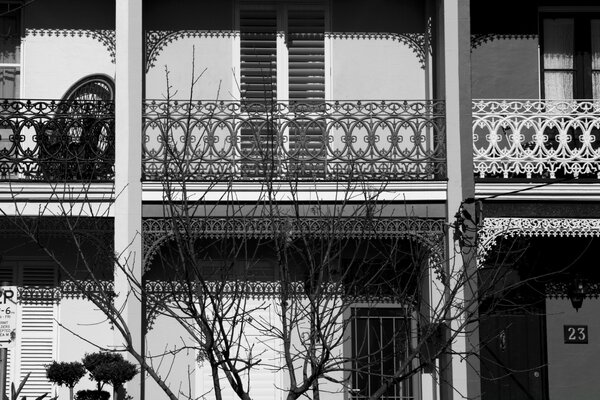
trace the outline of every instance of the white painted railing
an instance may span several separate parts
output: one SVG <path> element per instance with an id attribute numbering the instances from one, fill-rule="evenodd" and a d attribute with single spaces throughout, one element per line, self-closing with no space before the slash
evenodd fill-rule
<path id="1" fill-rule="evenodd" d="M 547 100 L 474 100 L 472 106 L 473 130 L 474 172 L 481 178 L 543 178 L 547 179 L 600 178 L 600 101 L 578 100 L 553 101 Z"/>

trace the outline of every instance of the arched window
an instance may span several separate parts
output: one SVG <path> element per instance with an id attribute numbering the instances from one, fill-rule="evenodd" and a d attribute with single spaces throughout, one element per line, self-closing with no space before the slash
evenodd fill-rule
<path id="1" fill-rule="evenodd" d="M 85 77 L 74 84 L 68 89 L 63 97 L 63 101 L 80 101 L 84 102 L 89 101 L 113 101 L 115 92 L 113 80 L 107 76 L 98 74 Z"/>
<path id="2" fill-rule="evenodd" d="M 38 140 L 39 152 L 38 164 L 45 179 L 62 181 L 77 180 L 89 181 L 96 180 L 110 180 L 114 175 L 114 107 L 112 103 L 114 99 L 114 84 L 111 78 L 104 75 L 90 75 L 78 81 L 67 90 L 57 107 L 55 116 L 47 125 L 45 130 Z"/>

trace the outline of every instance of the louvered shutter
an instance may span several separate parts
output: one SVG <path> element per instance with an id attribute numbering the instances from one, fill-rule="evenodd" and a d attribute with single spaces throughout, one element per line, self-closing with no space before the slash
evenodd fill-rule
<path id="1" fill-rule="evenodd" d="M 276 41 L 277 31 L 277 15 L 275 9 L 242 9 L 240 13 L 240 28 L 241 64 L 240 69 L 242 98 L 249 103 L 256 102 L 275 101 L 277 97 L 276 91 L 277 85 L 276 73 L 277 69 L 277 45 Z"/>
<path id="2" fill-rule="evenodd" d="M 294 123 L 290 126 L 289 151 L 292 162 L 289 168 L 301 176 L 321 176 L 324 172 L 326 153 L 325 121 L 321 118 L 325 96 L 325 47 L 324 43 L 325 21 L 325 14 L 323 9 L 289 9 L 288 14 L 287 37 L 290 105 L 296 112 Z"/>
<path id="3" fill-rule="evenodd" d="M 240 60 L 241 92 L 244 110 L 249 116 L 240 129 L 241 173 L 245 176 L 264 176 L 266 172 L 271 170 L 275 161 L 277 129 L 271 114 L 273 105 L 277 99 L 277 13 L 275 9 L 241 9 L 240 14 L 240 47 L 241 51 Z"/>
<path id="4" fill-rule="evenodd" d="M 20 329 L 18 341 L 20 350 L 19 354 L 20 376 L 21 381 L 28 373 L 32 373 L 22 392 L 23 397 L 34 398 L 44 393 L 51 393 L 52 385 L 46 378 L 44 365 L 49 364 L 54 360 L 55 344 L 57 335 L 55 323 L 56 317 L 56 306 L 53 302 L 45 301 L 33 297 L 23 301 L 20 308 Z M 33 263 L 24 263 L 20 266 L 21 280 L 24 288 L 29 289 L 33 287 L 41 289 L 55 287 L 57 279 L 55 267 L 47 264 Z"/>
<path id="5" fill-rule="evenodd" d="M 288 14 L 288 31 L 287 40 L 288 50 L 289 92 L 290 100 L 314 100 L 323 101 L 325 97 L 325 48 L 324 43 L 325 19 L 323 10 L 299 10 L 289 9 Z"/>

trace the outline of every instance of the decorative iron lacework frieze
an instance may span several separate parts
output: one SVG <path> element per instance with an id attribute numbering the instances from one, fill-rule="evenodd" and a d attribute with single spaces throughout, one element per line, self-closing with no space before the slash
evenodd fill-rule
<path id="1" fill-rule="evenodd" d="M 484 218 L 482 227 L 478 232 L 478 258 L 481 265 L 500 237 L 514 237 L 518 236 L 531 237 L 600 237 L 600 219 L 570 218 Z"/>
<path id="2" fill-rule="evenodd" d="M 358 39 L 377 40 L 396 41 L 409 47 L 417 57 L 422 69 L 424 69 L 426 65 L 426 58 L 432 54 L 432 50 L 430 42 L 430 25 L 428 25 L 428 34 L 424 33 L 401 33 L 379 32 L 329 32 L 325 34 L 326 37 L 334 39 Z"/>
<path id="3" fill-rule="evenodd" d="M 216 30 L 168 30 L 164 31 L 158 30 L 151 30 L 145 32 L 146 46 L 146 73 L 154 66 L 160 53 L 167 45 L 178 40 L 186 38 L 218 38 L 239 37 L 240 33 L 236 31 Z M 354 39 L 385 40 L 396 41 L 409 47 L 417 57 L 422 68 L 425 68 L 426 61 L 426 57 L 432 54 L 432 51 L 429 39 L 431 30 L 431 22 L 429 19 L 427 33 L 399 33 L 377 32 L 343 32 L 325 33 L 325 38 L 342 39 Z"/>
<path id="4" fill-rule="evenodd" d="M 145 287 L 147 301 L 146 314 L 147 328 L 151 329 L 158 314 L 164 311 L 165 307 L 173 306 L 177 307 L 186 305 L 180 302 L 196 301 L 199 295 L 207 290 L 214 294 L 231 298 L 241 296 L 245 299 L 268 301 L 278 298 L 284 289 L 280 281 L 243 281 L 207 282 L 206 289 L 196 282 L 189 284 L 185 282 L 147 281 Z M 358 296 L 345 294 L 343 285 L 331 282 L 324 290 L 323 295 L 345 297 L 352 303 L 360 302 L 371 303 L 406 303 L 406 297 L 389 295 Z M 304 282 L 289 282 L 288 287 L 288 294 L 293 297 L 303 299 L 307 296 Z"/>
<path id="5" fill-rule="evenodd" d="M 482 227 L 478 232 L 478 262 L 481 266 L 499 238 L 506 237 L 600 237 L 600 219 L 566 218 L 484 218 Z M 568 298 L 568 282 L 557 280 L 552 282 L 546 283 L 545 288 L 546 298 Z M 585 281 L 585 296 L 589 298 L 600 298 L 600 282 Z"/>
<path id="6" fill-rule="evenodd" d="M 174 226 L 171 220 L 164 218 L 143 218 L 143 233 L 144 264 L 146 269 L 163 244 L 173 239 L 175 228 L 182 232 L 191 232 L 195 238 L 210 238 L 214 239 L 232 237 L 251 239 L 258 238 L 273 238 L 277 235 L 284 234 L 293 239 L 305 236 L 326 239 L 336 238 L 379 239 L 399 238 L 414 239 L 424 245 L 429 250 L 432 265 L 440 274 L 444 257 L 444 241 L 445 223 L 443 219 L 401 217 L 382 217 L 371 219 L 356 217 L 342 217 L 338 218 L 328 217 L 278 218 L 254 217 L 198 217 L 190 220 L 188 225 L 181 221 L 179 226 Z"/>
<path id="7" fill-rule="evenodd" d="M 50 216 L 36 217 L 26 217 L 16 216 L 14 217 L 0 217 L 0 237 L 5 236 L 23 236 L 25 232 L 34 232 L 37 234 L 52 236 L 78 235 L 83 234 L 91 238 L 98 238 L 98 240 L 102 240 L 107 237 L 112 238 L 114 231 L 114 222 L 113 218 L 90 217 L 74 217 L 67 221 L 67 217 L 62 216 L 54 217 Z M 111 244 L 112 240 L 104 244 Z"/>
<path id="8" fill-rule="evenodd" d="M 545 284 L 545 294 L 547 298 L 556 299 L 569 299 L 569 282 L 564 282 L 556 281 L 554 282 L 550 282 Z M 596 282 L 584 281 L 584 288 L 585 298 L 592 298 L 596 299 L 600 298 L 600 282 Z"/>
<path id="9" fill-rule="evenodd" d="M 0 179 L 16 180 L 59 181 L 105 181 L 112 180 L 114 176 L 115 137 L 114 132 L 114 102 L 92 101 L 79 102 L 75 101 L 1 100 L 0 105 L 0 129 L 4 142 L 0 152 Z"/>
<path id="10" fill-rule="evenodd" d="M 87 295 L 106 293 L 109 299 L 114 295 L 112 281 L 95 281 L 91 280 L 71 281 L 61 281 L 60 286 L 56 287 L 38 286 L 22 286 L 18 288 L 19 296 L 19 302 L 25 304 L 54 303 L 58 303 L 63 299 L 85 299 Z"/>
<path id="11" fill-rule="evenodd" d="M 74 299 L 80 299 L 85 298 L 86 294 L 101 294 L 105 293 L 111 299 L 114 295 L 114 282 L 109 280 L 104 281 L 86 280 L 81 280 L 79 281 L 62 281 L 61 283 L 60 290 L 61 298 Z"/>
<path id="12" fill-rule="evenodd" d="M 169 44 L 178 40 L 186 38 L 218 38 L 239 37 L 240 33 L 235 31 L 217 30 L 210 31 L 206 30 L 150 30 L 145 32 L 146 72 L 148 72 L 154 65 L 161 51 Z"/>
<path id="13" fill-rule="evenodd" d="M 491 42 L 495 40 L 510 40 L 508 39 L 517 40 L 522 39 L 533 40 L 538 40 L 538 34 L 504 34 L 488 33 L 486 34 L 477 34 L 471 35 L 471 49 L 474 49 L 486 43 Z"/>
<path id="14" fill-rule="evenodd" d="M 481 178 L 544 178 L 549 179 L 600 178 L 600 101 L 554 100 L 476 100 L 472 103 L 474 171 Z"/>
<path id="15" fill-rule="evenodd" d="M 336 181 L 341 180 L 437 180 L 446 178 L 445 105 L 443 101 L 399 101 L 368 102 L 332 101 L 328 102 L 250 103 L 231 101 L 208 102 L 146 101 L 144 107 L 143 179 L 147 180 L 182 179 L 189 181 L 263 180 L 267 177 L 276 180 Z"/>
<path id="16" fill-rule="evenodd" d="M 116 51 L 115 30 L 101 30 L 79 29 L 34 29 L 28 28 L 26 31 L 26 37 L 29 36 L 68 37 L 85 37 L 93 39 L 101 43 L 109 53 L 110 58 L 112 63 L 115 64 Z"/>

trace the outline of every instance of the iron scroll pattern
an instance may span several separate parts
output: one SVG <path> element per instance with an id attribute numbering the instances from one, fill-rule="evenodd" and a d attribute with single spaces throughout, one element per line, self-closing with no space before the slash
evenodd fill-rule
<path id="1" fill-rule="evenodd" d="M 19 303 L 24 304 L 59 304 L 62 299 L 86 299 L 92 296 L 100 296 L 106 301 L 111 301 L 114 296 L 114 285 L 112 281 L 102 280 L 62 280 L 58 286 L 38 286 L 34 285 L 22 286 L 18 287 L 18 295 Z"/>
<path id="2" fill-rule="evenodd" d="M 275 180 L 324 180 L 333 181 L 349 179 L 380 180 L 437 180 L 446 178 L 445 105 L 443 101 L 405 101 L 372 102 L 350 101 L 317 102 L 251 103 L 232 101 L 205 102 L 145 101 L 144 108 L 143 178 L 147 180 L 184 179 L 188 181 L 264 180 L 266 176 Z"/>
<path id="3" fill-rule="evenodd" d="M 115 151 L 114 116 L 114 102 L 102 101 L 87 101 L 83 102 L 71 101 L 1 100 L 0 108 L 0 180 L 73 181 L 111 181 L 114 177 L 114 155 Z"/>
<path id="4" fill-rule="evenodd" d="M 268 301 L 277 297 L 282 293 L 283 288 L 279 281 L 211 281 L 202 286 L 196 282 L 160 281 L 147 281 L 145 285 L 146 297 L 146 322 L 147 330 L 151 330 L 157 317 L 162 314 L 167 307 L 172 307 L 174 303 L 179 307 L 189 301 L 197 301 L 200 296 L 207 291 L 220 296 L 235 297 L 242 296 L 246 299 Z M 292 282 L 286 285 L 293 296 L 305 296 L 305 284 L 301 282 Z M 343 289 L 340 285 L 331 284 L 324 289 L 326 294 L 333 296 L 344 296 Z M 394 302 L 394 299 L 378 299 L 379 302 Z"/>
<path id="5" fill-rule="evenodd" d="M 506 34 L 488 33 L 485 34 L 475 34 L 471 35 L 471 48 L 472 50 L 485 44 L 491 42 L 495 40 L 538 40 L 538 34 Z"/>
<path id="6" fill-rule="evenodd" d="M 341 238 L 376 239 L 388 239 L 393 238 L 414 239 L 425 245 L 430 252 L 431 262 L 434 267 L 441 269 L 445 254 L 444 239 L 446 223 L 444 219 L 403 217 L 381 217 L 370 219 L 355 217 L 342 217 L 338 218 L 324 217 L 283 218 L 247 217 L 197 217 L 189 220 L 187 224 L 182 221 L 176 221 L 180 226 L 175 226 L 173 220 L 162 218 L 142 218 L 144 265 L 147 269 L 153 258 L 158 252 L 163 244 L 174 239 L 176 229 L 180 232 L 191 232 L 194 238 L 218 239 L 232 237 L 244 239 L 271 239 L 278 235 L 284 235 L 291 239 L 307 236 L 317 239 Z"/>
<path id="7" fill-rule="evenodd" d="M 161 246 L 174 239 L 175 228 L 184 233 L 189 232 L 196 238 L 218 239 L 232 237 L 244 239 L 269 239 L 281 234 L 290 239 L 305 237 L 328 240 L 332 238 L 387 239 L 393 238 L 412 239 L 424 245 L 429 252 L 428 263 L 438 277 L 444 277 L 445 244 L 445 219 L 440 219 L 379 217 L 374 219 L 367 219 L 347 217 L 341 218 L 311 217 L 296 219 L 248 217 L 233 218 L 201 217 L 192 219 L 185 224 L 181 221 L 181 226 L 174 226 L 172 220 L 161 218 L 143 218 L 143 237 L 144 267 L 148 268 L 153 258 L 160 250 Z M 185 300 L 189 293 L 189 288 L 185 282 L 154 281 L 145 283 L 148 297 L 147 314 L 149 330 L 155 318 L 169 302 Z M 214 290 L 224 294 L 243 294 L 249 298 L 263 300 L 272 298 L 281 293 L 282 288 L 280 282 L 275 281 L 209 282 L 209 290 Z M 305 293 L 304 283 L 292 283 L 288 285 L 299 294 Z M 343 289 L 333 284 L 326 289 L 333 295 L 342 295 Z M 376 302 L 396 302 L 395 298 L 378 296 Z M 200 293 L 198 288 L 193 288 L 192 293 Z"/>
<path id="8" fill-rule="evenodd" d="M 431 29 L 430 20 L 428 20 L 427 33 L 402 33 L 380 32 L 334 32 L 326 33 L 324 37 L 335 39 L 359 39 L 376 40 L 395 41 L 401 43 L 410 48 L 417 58 L 422 69 L 426 69 L 426 60 L 428 56 L 432 55 L 432 50 L 430 41 L 431 33 Z"/>
<path id="9" fill-rule="evenodd" d="M 16 215 L 18 216 L 10 216 L 0 217 L 0 238 L 5 237 L 24 237 L 29 233 L 37 235 L 40 237 L 71 237 L 76 236 L 89 238 L 99 243 L 107 244 L 112 242 L 112 238 L 114 235 L 114 219 L 110 217 L 86 217 L 78 215 L 73 217 L 63 216 L 51 216 L 29 217 Z"/>
<path id="10" fill-rule="evenodd" d="M 496 244 L 497 240 L 504 237 L 600 237 L 600 219 L 576 218 L 484 218 L 482 227 L 478 232 L 478 264 L 483 265 L 486 258 Z M 568 297 L 568 284 L 560 281 L 554 281 L 546 284 L 545 290 L 547 298 L 559 298 L 563 299 Z M 586 282 L 586 297 L 600 298 L 600 282 Z"/>
<path id="11" fill-rule="evenodd" d="M 472 116 L 474 171 L 480 178 L 519 178 L 566 179 L 589 178 L 600 179 L 600 101 L 554 100 L 477 100 L 472 103 Z"/>
<path id="12" fill-rule="evenodd" d="M 171 43 L 186 38 L 219 38 L 239 37 L 239 32 L 223 30 L 213 30 L 209 31 L 205 30 L 149 30 L 145 32 L 145 48 L 146 54 L 145 63 L 146 61 L 145 70 L 147 74 L 153 66 L 154 67 L 160 53 L 163 49 Z"/>
<path id="13" fill-rule="evenodd" d="M 103 46 L 108 51 L 111 62 L 115 65 L 116 59 L 116 45 L 115 30 L 101 30 L 79 29 L 34 29 L 28 28 L 26 31 L 26 36 L 38 36 L 42 37 L 44 36 L 53 37 L 51 36 L 60 37 L 86 37 L 100 42 Z"/>

